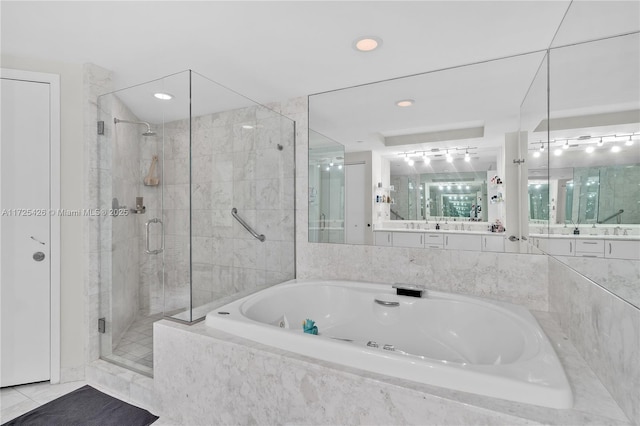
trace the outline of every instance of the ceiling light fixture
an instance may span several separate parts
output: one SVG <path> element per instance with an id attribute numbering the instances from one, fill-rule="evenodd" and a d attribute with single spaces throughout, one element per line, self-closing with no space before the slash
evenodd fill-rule
<path id="1" fill-rule="evenodd" d="M 541 142 L 540 149 L 539 148 L 540 152 L 544 152 L 545 148 L 545 146 L 543 142 Z"/>
<path id="2" fill-rule="evenodd" d="M 453 160 L 452 156 L 450 155 L 448 150 L 446 151 L 446 155 L 445 157 L 447 162 L 451 163 Z"/>
<path id="3" fill-rule="evenodd" d="M 562 148 L 566 150 L 567 149 L 569 148 L 569 140 L 566 140 L 562 147 Z"/>
<path id="4" fill-rule="evenodd" d="M 594 152 L 595 150 L 596 149 L 592 146 L 588 146 L 585 150 L 586 153 L 590 154 Z"/>
<path id="5" fill-rule="evenodd" d="M 382 41 L 380 38 L 373 36 L 364 36 L 360 37 L 354 41 L 353 46 L 355 49 L 361 52 L 369 52 L 377 49 L 382 46 Z"/>
<path id="6" fill-rule="evenodd" d="M 633 139 L 632 141 L 632 136 L 630 135 L 628 140 L 625 143 L 626 146 L 632 146 L 634 143 Z"/>
<path id="7" fill-rule="evenodd" d="M 540 151 L 536 151 L 533 153 L 533 157 L 535 158 L 539 158 L 541 156 L 541 152 Z"/>
<path id="8" fill-rule="evenodd" d="M 408 159 L 410 160 L 406 163 L 411 167 L 414 166 L 415 163 L 413 159 Z"/>
<path id="9" fill-rule="evenodd" d="M 616 145 L 611 147 L 611 152 L 616 153 L 621 151 L 621 147 Z"/>
<path id="10" fill-rule="evenodd" d="M 424 164 L 430 164 L 431 159 L 425 154 L 427 153 L 423 153 L 423 158 Z"/>
<path id="11" fill-rule="evenodd" d="M 408 154 L 405 153 L 404 161 L 407 162 L 409 162 L 410 158 L 409 160 Z"/>
<path id="12" fill-rule="evenodd" d="M 470 156 L 468 152 L 468 150 L 466 150 L 464 158 L 465 163 L 466 162 L 470 162 L 471 160 Z"/>
<path id="13" fill-rule="evenodd" d="M 168 93 L 158 92 L 153 94 L 154 97 L 160 100 L 169 100 L 173 99 L 174 96 Z"/>
<path id="14" fill-rule="evenodd" d="M 557 149 L 554 151 L 554 155 L 557 156 L 561 156 L 563 151 L 562 149 Z"/>
<path id="15" fill-rule="evenodd" d="M 396 101 L 395 105 L 399 107 L 408 107 L 412 106 L 415 102 L 415 100 L 411 99 L 404 99 L 402 100 Z"/>

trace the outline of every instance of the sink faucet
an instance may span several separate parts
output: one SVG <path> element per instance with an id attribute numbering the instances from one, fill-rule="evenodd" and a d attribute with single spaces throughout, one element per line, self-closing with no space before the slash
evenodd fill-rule
<path id="1" fill-rule="evenodd" d="M 614 229 L 614 235 L 617 235 L 615 236 L 619 235 L 619 231 L 621 230 L 620 226 L 616 226 Z"/>

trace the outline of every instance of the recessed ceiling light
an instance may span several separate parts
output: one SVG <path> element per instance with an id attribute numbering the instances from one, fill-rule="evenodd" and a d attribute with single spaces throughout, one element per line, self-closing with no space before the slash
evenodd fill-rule
<path id="1" fill-rule="evenodd" d="M 158 92 L 159 93 L 154 93 L 154 97 L 161 100 L 171 100 L 173 97 L 174 96 L 168 93 Z"/>
<path id="2" fill-rule="evenodd" d="M 364 36 L 360 37 L 354 41 L 353 46 L 356 50 L 363 52 L 369 52 L 374 50 L 378 48 L 382 45 L 382 41 L 380 38 L 373 36 Z"/>
<path id="3" fill-rule="evenodd" d="M 396 101 L 396 106 L 401 107 L 407 107 L 412 106 L 415 102 L 415 100 L 411 99 L 404 99 L 402 100 Z"/>

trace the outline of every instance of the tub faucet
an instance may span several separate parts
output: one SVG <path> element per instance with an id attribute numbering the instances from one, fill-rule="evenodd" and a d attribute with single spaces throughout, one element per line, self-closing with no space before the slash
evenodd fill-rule
<path id="1" fill-rule="evenodd" d="M 392 288 L 396 289 L 396 294 L 405 296 L 418 297 L 418 298 L 427 296 L 427 291 L 425 286 L 421 285 L 401 283 L 395 283 Z"/>

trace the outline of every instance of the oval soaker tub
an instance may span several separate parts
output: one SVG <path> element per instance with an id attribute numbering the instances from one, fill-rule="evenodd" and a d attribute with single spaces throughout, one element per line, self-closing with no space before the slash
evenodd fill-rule
<path id="1" fill-rule="evenodd" d="M 307 356 L 373 372 L 446 388 L 553 408 L 571 408 L 572 393 L 561 365 L 549 341 L 529 311 L 520 306 L 473 297 L 433 291 L 422 297 L 398 296 L 390 285 L 342 281 L 302 281 L 292 280 L 240 299 L 210 312 L 206 318 L 206 325 L 231 334 Z M 319 331 L 318 335 L 304 334 L 302 324 L 305 319 L 314 319 Z"/>

